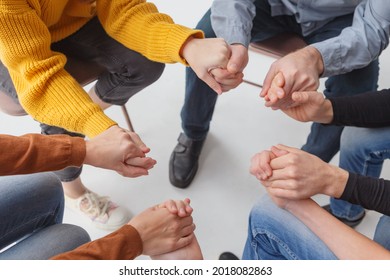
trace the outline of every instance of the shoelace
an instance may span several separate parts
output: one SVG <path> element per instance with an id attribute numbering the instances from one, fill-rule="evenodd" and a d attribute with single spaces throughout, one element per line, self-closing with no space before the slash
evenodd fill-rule
<path id="1" fill-rule="evenodd" d="M 80 207 L 81 210 L 94 217 L 98 217 L 106 214 L 106 212 L 109 206 L 109 201 L 108 197 L 101 197 L 96 194 L 91 192 L 87 192 L 80 201 L 79 204 L 80 204 L 88 206 L 87 208 L 83 207 Z"/>

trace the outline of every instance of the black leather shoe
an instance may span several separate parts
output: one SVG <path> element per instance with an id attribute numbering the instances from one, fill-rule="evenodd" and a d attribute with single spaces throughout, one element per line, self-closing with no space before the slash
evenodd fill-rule
<path id="1" fill-rule="evenodd" d="M 170 158 L 169 165 L 169 178 L 172 185 L 179 188 L 185 188 L 189 186 L 193 179 L 197 171 L 198 167 L 198 159 L 202 149 L 205 140 L 201 140 L 197 141 L 189 139 L 184 133 L 180 133 L 178 140 L 178 143 L 172 153 Z"/>
<path id="2" fill-rule="evenodd" d="M 230 252 L 223 252 L 221 255 L 220 253 L 219 260 L 239 260 L 239 258 L 237 256 Z"/>
<path id="3" fill-rule="evenodd" d="M 365 211 L 364 211 L 362 216 L 359 218 L 355 220 L 346 220 L 348 219 L 338 217 L 333 214 L 331 208 L 330 209 L 330 204 L 328 204 L 321 207 L 324 209 L 339 220 L 345 224 L 351 227 L 352 228 L 354 228 L 360 224 L 365 216 Z"/>

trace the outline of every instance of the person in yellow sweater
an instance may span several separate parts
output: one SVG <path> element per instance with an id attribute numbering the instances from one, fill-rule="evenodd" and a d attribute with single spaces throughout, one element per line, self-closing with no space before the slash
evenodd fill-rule
<path id="1" fill-rule="evenodd" d="M 0 93 L 9 95 L 19 102 L 28 114 L 41 123 L 42 134 L 67 134 L 92 138 L 111 128 L 111 132 L 124 130 L 117 123 L 105 115 L 102 110 L 112 104 L 121 105 L 126 103 L 130 97 L 157 80 L 163 72 L 164 63 L 181 63 L 192 68 L 198 76 L 218 93 L 229 89 L 219 84 L 209 72 L 213 69 L 226 67 L 231 50 L 223 39 L 204 39 L 201 31 L 191 29 L 175 23 L 169 16 L 158 12 L 155 5 L 144 0 L 99 0 L 95 1 L 81 0 L 0 0 Z M 80 178 L 81 167 L 70 167 L 56 173 L 62 181 L 67 205 L 88 216 L 98 227 L 111 230 L 120 227 L 129 220 L 128 212 L 123 208 L 91 191 L 84 186 Z M 95 62 L 104 67 L 105 71 L 88 94 L 65 69 L 68 55 Z M 150 149 L 146 145 L 138 148 L 139 159 L 129 163 L 139 167 Z M 136 176 L 147 175 L 146 169 Z"/>

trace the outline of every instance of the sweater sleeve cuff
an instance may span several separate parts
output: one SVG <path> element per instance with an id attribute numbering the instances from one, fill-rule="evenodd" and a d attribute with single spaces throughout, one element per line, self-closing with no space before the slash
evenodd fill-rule
<path id="1" fill-rule="evenodd" d="M 71 165 L 77 166 L 81 166 L 83 163 L 85 159 L 86 153 L 86 144 L 84 139 L 80 137 L 72 137 L 70 138 L 71 146 L 71 151 L 72 151 L 69 156 L 70 156 L 70 161 Z"/>
<path id="2" fill-rule="evenodd" d="M 344 191 L 340 197 L 340 199 L 345 201 L 349 201 L 352 196 L 354 189 L 357 183 L 358 177 L 358 175 L 354 173 L 349 172 L 348 180 L 347 181 Z"/>
<path id="3" fill-rule="evenodd" d="M 169 38 L 173 38 L 167 43 L 167 53 L 171 53 L 170 54 L 172 61 L 179 62 L 187 66 L 189 66 L 186 60 L 182 57 L 181 57 L 180 53 L 186 42 L 190 37 L 198 38 L 199 39 L 203 39 L 204 37 L 204 33 L 200 30 L 193 30 L 183 26 L 179 25 L 176 24 L 172 29 L 169 34 Z"/>

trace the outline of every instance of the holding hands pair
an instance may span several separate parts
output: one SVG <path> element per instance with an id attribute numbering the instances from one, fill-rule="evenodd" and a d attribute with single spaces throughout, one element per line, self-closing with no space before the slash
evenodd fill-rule
<path id="1" fill-rule="evenodd" d="M 248 52 L 247 48 L 240 44 L 228 45 L 223 39 L 219 38 L 200 39 L 190 38 L 187 41 L 182 50 L 182 55 L 200 79 L 201 79 L 207 84 L 218 94 L 220 94 L 236 87 L 243 81 L 243 70 L 246 66 L 248 62 Z"/>

